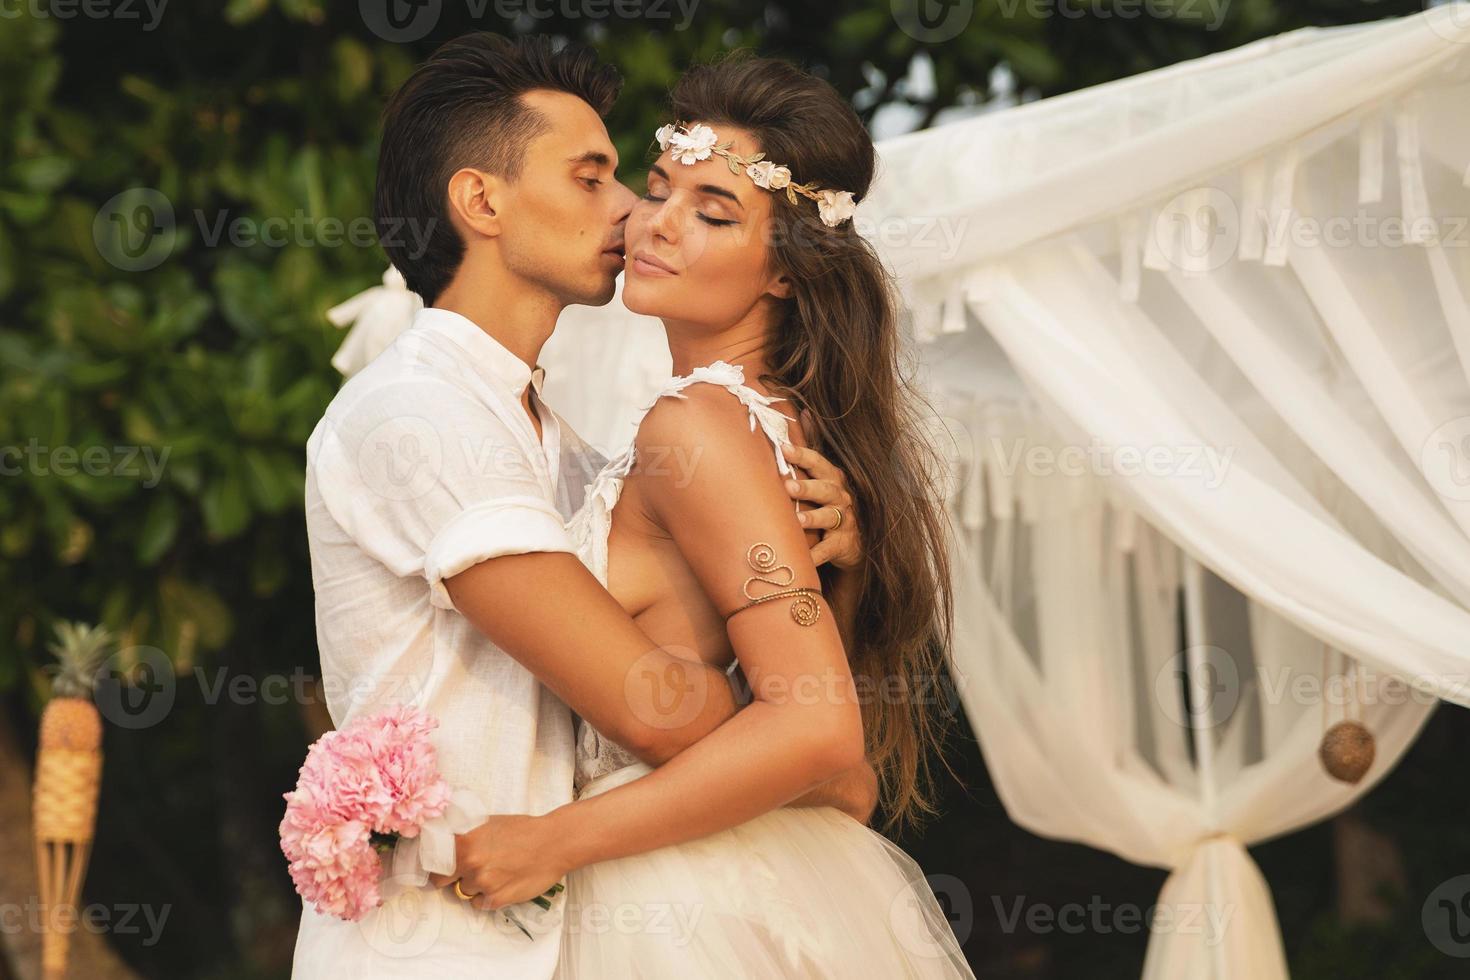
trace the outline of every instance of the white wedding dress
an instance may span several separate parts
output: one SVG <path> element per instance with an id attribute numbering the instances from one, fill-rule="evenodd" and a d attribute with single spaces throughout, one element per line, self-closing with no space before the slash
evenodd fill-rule
<path id="1" fill-rule="evenodd" d="M 973 977 L 942 911 L 918 866 L 895 844 L 832 807 L 777 808 L 739 826 L 691 842 L 581 868 L 569 875 L 558 979 L 567 980 L 707 980 L 711 978 L 828 978 L 832 980 Z M 634 458 L 632 445 L 603 468 L 569 526 L 583 562 L 606 584 L 611 516 Z M 580 798 L 600 794 L 643 776 L 651 769 L 580 721 L 574 786 Z M 744 385 L 743 370 L 723 361 L 671 381 L 656 397 L 675 396 L 692 383 L 721 385 L 748 407 L 752 424 L 772 440 L 777 468 L 790 472 L 779 447 L 787 441 L 787 418 L 771 406 L 773 400 Z"/>

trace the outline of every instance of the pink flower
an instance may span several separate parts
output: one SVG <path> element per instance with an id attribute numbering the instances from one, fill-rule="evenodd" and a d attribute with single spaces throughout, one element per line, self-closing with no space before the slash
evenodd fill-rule
<path id="1" fill-rule="evenodd" d="M 280 827 L 282 849 L 290 864 L 290 873 L 299 893 L 322 911 L 354 920 L 378 904 L 381 866 L 371 835 L 417 836 L 424 823 L 441 815 L 449 803 L 450 787 L 438 772 L 436 753 L 430 737 L 438 722 L 413 707 L 398 706 L 376 715 L 356 719 L 339 730 L 322 735 L 309 749 L 294 790 L 284 795 L 288 805 Z"/>
<path id="2" fill-rule="evenodd" d="M 423 823 L 442 814 L 449 802 L 450 786 L 438 773 L 435 749 L 429 737 L 438 726 L 437 721 L 411 707 L 400 706 L 379 715 L 361 719 L 346 727 L 352 758 L 356 762 L 359 749 L 371 760 L 373 776 L 371 789 L 367 776 L 363 776 L 361 786 L 365 802 L 380 808 L 372 811 L 378 819 L 373 825 L 375 831 L 415 837 Z"/>
<path id="3" fill-rule="evenodd" d="M 368 828 L 359 821 L 305 827 L 290 825 L 290 815 L 282 825 L 282 848 L 288 859 L 291 877 L 299 893 L 321 911 L 345 919 L 357 919 L 380 903 L 379 882 L 382 871 L 377 852 L 372 847 Z"/>

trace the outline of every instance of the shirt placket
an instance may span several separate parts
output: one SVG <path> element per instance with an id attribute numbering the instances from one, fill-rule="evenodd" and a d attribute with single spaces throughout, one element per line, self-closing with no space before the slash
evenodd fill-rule
<path id="1" fill-rule="evenodd" d="M 541 421 L 541 440 L 540 445 L 542 464 L 542 475 L 549 501 L 556 501 L 561 464 L 561 436 L 558 417 L 543 402 L 533 387 L 530 392 L 533 405 Z"/>

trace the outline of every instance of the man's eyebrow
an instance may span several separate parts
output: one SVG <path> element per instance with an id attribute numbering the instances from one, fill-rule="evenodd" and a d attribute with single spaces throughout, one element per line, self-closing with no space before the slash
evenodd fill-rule
<path id="1" fill-rule="evenodd" d="M 727 189 L 711 184 L 702 184 L 695 187 L 698 192 L 728 199 L 743 210 L 743 204 L 737 195 Z M 651 164 L 650 170 L 665 180 L 670 180 L 668 173 L 659 164 Z"/>
<path id="2" fill-rule="evenodd" d="M 568 158 L 568 162 L 573 164 L 592 163 L 601 166 L 612 166 L 612 159 L 607 153 L 596 150 L 590 150 Z"/>

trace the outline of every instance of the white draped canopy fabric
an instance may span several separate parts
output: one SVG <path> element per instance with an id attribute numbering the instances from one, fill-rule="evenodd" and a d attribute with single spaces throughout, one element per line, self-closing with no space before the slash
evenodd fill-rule
<path id="1" fill-rule="evenodd" d="M 1292 33 L 1206 59 L 879 143 L 882 175 L 857 217 L 896 274 L 951 466 L 957 601 L 955 671 L 965 711 L 1009 815 L 1024 828 L 1170 870 L 1150 936 L 1145 980 L 1279 980 L 1288 972 L 1269 889 L 1245 848 L 1320 821 L 1349 805 L 1391 770 L 1441 699 L 1470 706 L 1470 123 L 1470 3 L 1376 24 Z M 632 435 L 632 417 L 670 369 L 659 326 L 613 303 L 607 309 L 571 308 L 544 354 L 548 399 L 593 445 L 616 450 Z M 1346 717 L 1376 736 L 1376 761 L 1359 784 L 1334 782 L 1317 760 L 1324 727 Z M 376 308 L 404 300 L 387 278 Z M 384 319 L 354 307 L 380 339 Z"/>
<path id="2" fill-rule="evenodd" d="M 1026 828 L 1170 870 L 1143 973 L 1148 980 L 1272 980 L 1288 974 L 1269 891 L 1244 847 L 1328 818 L 1382 779 L 1412 742 L 1438 698 L 1470 704 L 1470 511 L 1470 261 L 1464 215 L 1470 215 L 1470 19 L 1463 5 L 1379 25 L 1294 33 L 1198 62 L 885 143 L 885 182 L 865 203 L 928 351 L 934 390 L 957 443 L 959 665 L 966 711 L 1009 815 Z M 1316 757 L 1325 724 L 1351 715 L 1376 735 L 1377 761 L 1357 786 L 1330 780 Z M 1022 391 L 969 386 L 978 364 L 999 361 L 1016 371 Z"/>

